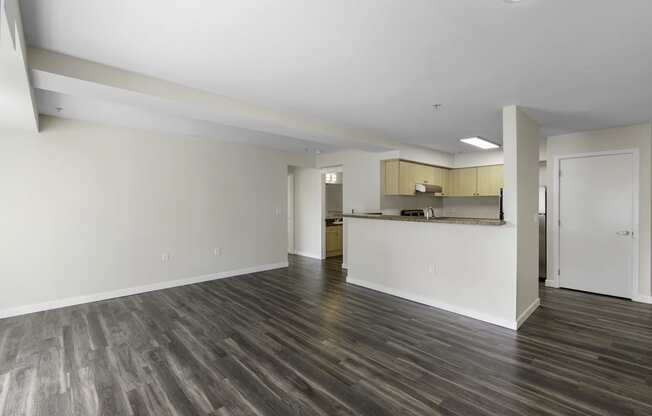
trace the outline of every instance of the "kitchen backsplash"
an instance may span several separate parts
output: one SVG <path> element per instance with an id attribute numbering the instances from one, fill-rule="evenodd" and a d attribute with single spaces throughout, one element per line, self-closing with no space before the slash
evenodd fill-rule
<path id="1" fill-rule="evenodd" d="M 498 219 L 500 206 L 499 199 L 498 197 L 447 197 L 443 199 L 443 215 L 453 217 L 476 218 L 487 218 Z"/>

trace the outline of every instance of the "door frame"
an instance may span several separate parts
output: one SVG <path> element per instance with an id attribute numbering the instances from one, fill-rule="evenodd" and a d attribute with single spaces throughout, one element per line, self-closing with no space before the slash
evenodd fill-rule
<path id="1" fill-rule="evenodd" d="M 552 264 L 552 270 L 550 270 L 550 262 L 547 272 L 548 277 L 553 275 L 555 279 L 546 278 L 546 286 L 560 288 L 560 240 L 561 236 L 559 226 L 561 211 L 560 188 L 560 167 L 562 160 L 602 156 L 613 156 L 627 154 L 632 154 L 633 195 L 632 198 L 632 230 L 634 233 L 633 239 L 632 272 L 632 291 L 630 299 L 634 300 L 637 297 L 639 285 L 639 262 L 640 244 L 639 215 L 640 171 L 639 150 L 635 148 L 633 149 L 628 149 L 571 154 L 554 157 L 552 189 L 553 200 L 551 206 L 554 204 L 551 221 L 553 238 L 552 237 L 553 251 L 555 254 Z"/>
<path id="2" fill-rule="evenodd" d="M 286 216 L 286 225 L 287 229 L 286 232 L 288 239 L 287 250 L 289 254 L 295 254 L 295 189 L 294 180 L 295 176 L 293 172 L 287 174 L 287 178 L 288 206 L 287 210 L 288 213 L 292 212 L 291 221 L 288 214 Z M 289 240 L 290 230 L 292 234 L 292 238 L 291 245 Z"/>

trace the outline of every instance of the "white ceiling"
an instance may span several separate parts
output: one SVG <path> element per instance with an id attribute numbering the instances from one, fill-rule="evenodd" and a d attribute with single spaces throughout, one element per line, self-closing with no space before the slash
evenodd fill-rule
<path id="1" fill-rule="evenodd" d="M 520 104 L 550 133 L 592 129 L 652 120 L 652 2 L 648 0 L 609 1 L 605 0 L 524 0 L 514 5 L 501 0 L 328 0 L 307 2 L 302 0 L 233 0 L 229 1 L 113 0 L 22 0 L 22 9 L 25 31 L 31 45 L 228 96 L 280 111 L 287 111 L 377 133 L 405 143 L 420 144 L 451 152 L 469 150 L 457 139 L 477 134 L 500 142 L 500 108 L 505 105 Z M 432 109 L 434 103 L 444 104 L 439 112 Z"/>

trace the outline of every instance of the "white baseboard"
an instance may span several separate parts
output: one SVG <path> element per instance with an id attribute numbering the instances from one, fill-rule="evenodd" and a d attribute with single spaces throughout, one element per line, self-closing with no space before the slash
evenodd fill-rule
<path id="1" fill-rule="evenodd" d="M 546 279 L 544 284 L 547 287 L 559 288 L 560 286 L 559 281 L 554 279 Z"/>
<path id="2" fill-rule="evenodd" d="M 317 255 L 313 253 L 299 251 L 295 251 L 295 253 L 294 254 L 305 257 L 314 258 L 312 259 L 322 260 L 322 259 L 321 255 Z"/>
<path id="3" fill-rule="evenodd" d="M 652 304 L 652 296 L 641 294 L 636 294 L 630 299 L 633 301 L 643 303 Z M 545 282 L 545 286 L 550 287 L 556 288 L 560 288 L 560 284 L 558 280 L 553 280 L 547 279 Z"/>
<path id="4" fill-rule="evenodd" d="M 447 303 L 398 290 L 390 287 L 349 276 L 346 282 L 359 286 L 374 290 L 440 309 L 455 313 L 503 327 L 515 330 L 518 322 L 494 316 L 470 309 L 453 305 Z"/>
<path id="5" fill-rule="evenodd" d="M 269 264 L 199 276 L 168 281 L 159 282 L 147 285 L 133 287 L 61 299 L 9 308 L 0 310 L 0 319 L 5 318 L 59 308 L 127 296 L 164 289 L 209 281 L 247 274 L 288 267 L 288 261 Z"/>
<path id="6" fill-rule="evenodd" d="M 517 328 L 515 329 L 518 329 L 530 316 L 540 305 L 540 298 L 536 298 L 517 318 L 516 324 Z"/>
<path id="7" fill-rule="evenodd" d="M 652 304 L 652 296 L 637 294 L 632 299 L 633 301 L 638 302 L 650 304 Z"/>

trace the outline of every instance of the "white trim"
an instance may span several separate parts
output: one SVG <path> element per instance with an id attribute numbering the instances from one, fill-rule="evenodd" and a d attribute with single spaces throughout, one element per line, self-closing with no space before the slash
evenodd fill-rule
<path id="1" fill-rule="evenodd" d="M 633 301 L 643 303 L 652 304 L 652 296 L 645 295 L 639 294 L 635 294 L 635 295 L 632 299 Z"/>
<path id="2" fill-rule="evenodd" d="M 632 226 L 634 233 L 634 237 L 632 261 L 632 294 L 631 299 L 634 300 L 638 297 L 639 281 L 640 230 L 639 227 L 640 167 L 639 149 L 629 149 L 595 152 L 562 155 L 554 157 L 553 177 L 553 199 L 552 204 L 554 207 L 552 214 L 552 221 L 553 233 L 552 237 L 554 257 L 553 264 L 553 271 L 556 277 L 549 285 L 546 279 L 546 286 L 557 287 L 561 287 L 561 276 L 556 273 L 560 268 L 560 232 L 559 228 L 560 210 L 560 178 L 559 174 L 561 161 L 567 159 L 628 154 L 632 154 L 633 176 Z"/>
<path id="3" fill-rule="evenodd" d="M 517 328 L 518 329 L 530 316 L 540 305 L 540 298 L 536 298 L 517 318 L 516 322 Z"/>
<path id="4" fill-rule="evenodd" d="M 465 308 L 445 303 L 440 301 L 401 291 L 387 286 L 348 276 L 346 280 L 348 283 L 374 290 L 405 299 L 465 316 L 510 329 L 517 330 L 517 323 L 518 322 L 490 315 L 470 309 Z"/>
<path id="5" fill-rule="evenodd" d="M 342 262 L 341 268 L 343 269 L 347 269 L 349 268 L 348 265 L 349 264 L 343 263 Z"/>
<path id="6" fill-rule="evenodd" d="M 37 312 L 105 300 L 175 287 L 193 284 L 236 276 L 254 273 L 288 267 L 288 261 L 263 265 L 199 276 L 168 281 L 159 282 L 147 285 L 126 288 L 110 291 L 96 293 L 33 304 L 26 305 L 0 310 L 0 319 Z"/>
<path id="7" fill-rule="evenodd" d="M 295 251 L 295 253 L 294 254 L 299 256 L 311 258 L 319 260 L 323 260 L 323 259 L 320 255 L 312 253 L 300 251 Z"/>

